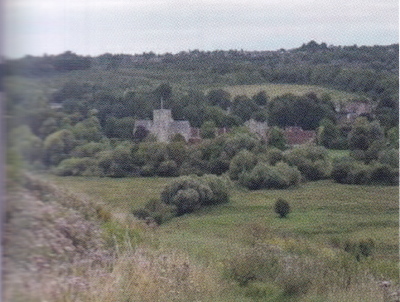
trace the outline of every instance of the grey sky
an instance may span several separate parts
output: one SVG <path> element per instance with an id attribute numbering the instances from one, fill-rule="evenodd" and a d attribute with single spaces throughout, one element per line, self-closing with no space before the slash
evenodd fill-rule
<path id="1" fill-rule="evenodd" d="M 337 45 L 382 45 L 398 43 L 398 24 L 399 6 L 397 0 L 279 0 L 143 0 L 5 0 L 5 54 L 9 57 L 19 57 L 25 55 L 57 54 L 69 50 L 84 55 L 97 55 L 108 52 L 132 54 L 153 51 L 157 53 L 176 52 L 189 49 L 212 50 L 220 49 L 271 50 L 282 48 L 291 49 L 311 40 Z"/>

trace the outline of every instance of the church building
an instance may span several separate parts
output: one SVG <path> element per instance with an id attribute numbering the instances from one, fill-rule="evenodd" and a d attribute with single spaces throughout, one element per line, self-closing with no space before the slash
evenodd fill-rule
<path id="1" fill-rule="evenodd" d="M 169 109 L 158 109 L 153 111 L 153 120 L 139 120 L 135 121 L 134 128 L 134 133 L 139 126 L 143 127 L 156 137 L 159 142 L 168 142 L 174 135 L 178 134 L 182 135 L 187 142 L 191 137 L 191 127 L 189 121 L 177 121 L 173 120 L 171 110 Z"/>

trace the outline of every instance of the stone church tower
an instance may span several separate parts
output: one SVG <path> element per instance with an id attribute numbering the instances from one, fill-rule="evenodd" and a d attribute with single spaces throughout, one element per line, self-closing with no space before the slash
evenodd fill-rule
<path id="1" fill-rule="evenodd" d="M 156 135 L 158 140 L 159 141 L 163 142 L 167 142 L 171 136 L 170 127 L 173 122 L 171 110 L 165 109 L 159 109 L 153 111 L 153 123 L 150 132 Z"/>
<path id="2" fill-rule="evenodd" d="M 191 127 L 189 121 L 177 121 L 173 120 L 171 110 L 169 109 L 158 109 L 153 111 L 153 120 L 141 120 L 135 121 L 134 132 L 135 132 L 138 126 L 144 127 L 146 129 L 152 134 L 156 136 L 159 142 L 168 142 L 174 135 L 179 134 L 183 136 L 186 141 L 189 141 L 191 134 Z"/>

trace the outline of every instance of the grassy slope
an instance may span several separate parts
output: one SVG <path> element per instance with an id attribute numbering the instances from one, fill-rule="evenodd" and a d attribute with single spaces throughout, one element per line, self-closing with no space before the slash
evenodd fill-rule
<path id="1" fill-rule="evenodd" d="M 261 85 L 240 85 L 223 87 L 223 89 L 229 92 L 232 96 L 243 95 L 250 97 L 263 90 L 272 98 L 285 94 L 290 93 L 297 95 L 302 95 L 311 92 L 315 92 L 319 96 L 325 93 L 331 95 L 333 101 L 338 101 L 343 100 L 343 101 L 355 98 L 359 98 L 360 96 L 354 93 L 350 93 L 338 90 L 326 88 L 320 86 L 310 85 L 282 84 L 263 84 Z"/>
<path id="2" fill-rule="evenodd" d="M 266 240 L 287 250 L 299 253 L 329 253 L 329 243 L 334 239 L 362 239 L 371 238 L 376 242 L 375 263 L 380 273 L 395 278 L 397 274 L 398 244 L 399 231 L 398 226 L 398 187 L 342 185 L 327 181 L 309 182 L 296 189 L 251 191 L 234 189 L 229 204 L 207 208 L 193 214 L 174 219 L 158 228 L 157 245 L 186 250 L 190 255 L 207 262 L 220 262 L 249 244 L 253 227 L 262 229 Z M 131 208 L 140 208 L 147 200 L 158 196 L 164 185 L 171 180 L 163 178 L 131 178 L 119 179 L 70 177 L 72 178 L 58 178 L 54 180 L 76 191 L 83 192 L 107 202 L 118 212 L 127 212 Z M 273 205 L 278 196 L 290 201 L 292 212 L 287 219 L 279 219 L 273 212 Z"/>
<path id="3" fill-rule="evenodd" d="M 137 92 L 148 92 L 153 90 L 162 83 L 167 82 L 171 84 L 175 92 L 179 91 L 182 92 L 186 91 L 190 88 L 198 88 L 207 92 L 212 87 L 214 89 L 221 88 L 227 91 L 233 96 L 242 95 L 246 95 L 250 97 L 264 89 L 271 98 L 288 93 L 292 93 L 296 95 L 302 95 L 309 92 L 314 92 L 320 96 L 325 93 L 329 93 L 334 101 L 345 101 L 355 98 L 359 98 L 360 94 L 346 92 L 314 85 L 280 84 L 270 84 L 270 83 L 250 85 L 237 85 L 229 86 L 229 81 L 223 78 L 210 80 L 210 75 L 201 71 L 197 72 L 191 72 L 175 70 L 152 70 L 137 68 L 130 68 L 128 69 L 120 69 L 115 71 L 95 70 L 74 71 L 69 73 L 55 75 L 50 77 L 36 77 L 32 78 L 16 77 L 10 77 L 5 79 L 5 84 L 9 89 L 13 87 L 17 88 L 22 87 L 27 91 L 42 95 L 44 94 L 48 96 L 68 82 L 87 83 L 96 84 L 121 94 L 127 89 L 131 89 Z"/>

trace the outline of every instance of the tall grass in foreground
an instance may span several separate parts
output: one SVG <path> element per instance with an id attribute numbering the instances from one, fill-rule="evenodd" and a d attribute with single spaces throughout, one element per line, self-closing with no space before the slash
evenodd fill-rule
<path id="1" fill-rule="evenodd" d="M 222 283 L 213 269 L 193 263 L 187 254 L 177 251 L 163 251 L 153 247 L 150 238 L 147 242 L 151 247 L 138 247 L 143 237 L 147 237 L 146 232 L 153 232 L 132 218 L 127 220 L 120 217 L 118 222 L 110 220 L 109 216 L 104 222 L 104 214 L 99 215 L 98 204 L 86 197 L 63 190 L 47 182 L 30 175 L 25 177 L 24 188 L 15 188 L 8 194 L 3 262 L 5 264 L 3 301 L 124 301 L 215 301 L 221 295 Z"/>
<path id="2" fill-rule="evenodd" d="M 117 259 L 114 264 L 111 272 L 102 278 L 97 276 L 93 276 L 91 286 L 84 296 L 84 301 L 141 301 L 145 302 L 158 301 L 218 301 L 222 295 L 223 286 L 215 272 L 210 268 L 194 264 L 187 255 L 174 251 L 154 251 L 139 248 L 134 251 L 126 253 Z"/>
<path id="3" fill-rule="evenodd" d="M 265 299 L 272 295 L 276 297 L 277 301 L 290 301 L 295 298 L 304 301 L 311 301 L 311 297 L 318 298 L 320 302 L 330 297 L 335 301 L 382 301 L 384 293 L 379 286 L 379 280 L 368 269 L 368 265 L 362 262 L 358 262 L 344 252 L 335 252 L 328 256 L 300 255 L 289 253 L 275 246 L 262 243 L 241 251 L 227 262 L 227 273 L 242 286 L 246 289 L 247 295 L 254 298 Z M 339 294 L 341 298 L 334 300 Z"/>

